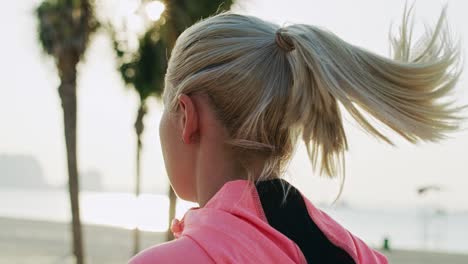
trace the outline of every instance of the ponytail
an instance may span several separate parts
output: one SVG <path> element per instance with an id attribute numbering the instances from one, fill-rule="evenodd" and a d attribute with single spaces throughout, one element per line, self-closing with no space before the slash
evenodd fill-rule
<path id="1" fill-rule="evenodd" d="M 314 167 L 320 166 L 320 171 L 330 176 L 338 175 L 340 168 L 344 168 L 343 155 L 348 146 L 339 107 L 339 103 L 345 108 L 364 130 L 389 144 L 393 144 L 391 139 L 370 123 L 362 112 L 366 112 L 412 143 L 420 141 L 437 141 L 445 137 L 446 133 L 456 130 L 461 117 L 456 115 L 463 107 L 453 106 L 452 102 L 442 102 L 438 100 L 449 94 L 454 87 L 461 73 L 460 52 L 458 43 L 454 44 L 449 34 L 446 22 L 446 6 L 442 12 L 434 30 L 427 30 L 426 34 L 414 46 L 411 42 L 412 29 L 407 26 L 412 11 L 405 8 L 399 36 L 391 39 L 393 51 L 393 60 L 378 55 L 348 43 L 331 33 L 313 26 L 301 24 L 293 25 L 281 29 L 279 39 L 284 43 L 290 43 L 293 48 L 287 55 L 293 78 L 285 120 L 292 120 L 299 125 L 310 158 Z"/>
<path id="2" fill-rule="evenodd" d="M 391 144 L 390 138 L 368 121 L 369 115 L 381 122 L 410 142 L 441 140 L 449 132 L 456 130 L 461 118 L 456 115 L 461 108 L 440 100 L 451 92 L 461 73 L 459 45 L 450 38 L 445 20 L 446 12 L 444 7 L 434 31 L 429 30 L 414 46 L 411 41 L 410 12 L 405 9 L 399 36 L 391 39 L 394 59 L 385 58 L 348 43 L 331 33 L 313 26 L 300 24 L 281 28 L 277 25 L 255 17 L 225 12 L 203 20 L 186 29 L 179 37 L 171 54 L 165 79 L 164 101 L 169 111 L 175 111 L 179 94 L 207 94 L 217 117 L 225 127 L 228 135 L 226 145 L 246 171 L 249 179 L 261 180 L 282 175 L 293 153 L 298 138 L 301 134 L 314 168 L 330 176 L 342 175 L 344 180 L 344 152 L 348 148 L 340 109 L 345 108 L 367 132 Z"/>

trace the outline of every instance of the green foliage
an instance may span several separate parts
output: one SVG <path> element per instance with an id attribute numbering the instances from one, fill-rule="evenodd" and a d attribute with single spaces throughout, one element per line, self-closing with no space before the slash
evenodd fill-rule
<path id="1" fill-rule="evenodd" d="M 120 48 L 118 42 L 114 41 L 114 47 L 120 60 L 122 61 L 119 67 L 119 70 L 124 81 L 136 89 L 142 102 L 151 95 L 161 96 L 163 88 L 164 76 L 167 65 L 166 53 L 167 45 L 161 40 L 158 27 L 153 27 L 147 31 L 139 41 L 139 47 L 136 53 L 130 54 Z"/>
<path id="2" fill-rule="evenodd" d="M 97 30 L 99 24 L 96 19 L 94 13 L 93 6 L 89 1 L 83 0 L 45 0 L 37 7 L 36 12 L 38 19 L 38 33 L 40 42 L 45 52 L 50 55 L 57 57 L 63 54 L 74 57 L 79 60 L 86 48 L 91 34 Z"/>
<path id="3" fill-rule="evenodd" d="M 159 21 L 155 22 L 139 40 L 139 47 L 137 51 L 133 52 L 127 50 L 124 41 L 116 39 L 116 32 L 113 32 L 113 37 L 114 49 L 119 60 L 119 70 L 125 83 L 137 91 L 142 102 L 147 98 L 152 95 L 159 97 L 162 94 L 164 86 L 164 76 L 167 66 L 167 60 L 175 40 L 185 29 L 199 20 L 221 11 L 228 10 L 232 4 L 232 0 L 223 1 L 217 0 L 168 0 L 163 1 L 166 6 L 166 10 Z"/>
<path id="4" fill-rule="evenodd" d="M 199 0 L 195 1 L 191 0 L 165 0 L 164 2 L 167 8 L 166 17 L 169 23 L 174 25 L 173 29 L 176 30 L 176 36 L 180 35 L 185 29 L 201 19 L 217 13 L 223 11 L 229 10 L 234 1 L 230 0 Z"/>

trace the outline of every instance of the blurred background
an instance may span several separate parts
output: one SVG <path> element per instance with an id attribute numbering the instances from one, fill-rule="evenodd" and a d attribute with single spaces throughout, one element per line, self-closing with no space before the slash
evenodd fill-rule
<path id="1" fill-rule="evenodd" d="M 201 18 L 228 9 L 244 14 L 249 14 L 283 25 L 294 23 L 314 24 L 330 30 L 349 42 L 389 57 L 388 33 L 391 27 L 395 32 L 400 24 L 405 1 L 362 0 L 348 1 L 271 0 L 191 1 L 97 0 L 93 2 L 82 0 L 24 0 L 3 2 L 0 11 L 0 71 L 1 75 L 0 92 L 0 263 L 125 263 L 136 251 L 172 239 L 168 229 L 171 218 L 181 219 L 187 210 L 198 205 L 176 199 L 167 179 L 159 143 L 158 126 L 163 106 L 159 99 L 168 56 L 176 38 L 184 29 Z M 468 132 L 464 123 L 462 130 L 439 143 L 410 144 L 393 136 L 398 146 L 392 147 L 380 142 L 361 131 L 349 116 L 345 115 L 345 125 L 349 138 L 349 150 L 346 157 L 346 182 L 342 196 L 336 204 L 331 204 L 339 190 L 339 181 L 327 179 L 313 173 L 304 146 L 300 145 L 285 177 L 318 206 L 367 243 L 388 255 L 392 263 L 468 263 L 468 195 Z M 462 0 L 428 1 L 415 1 L 415 35 L 419 35 L 426 25 L 434 25 L 445 3 L 449 4 L 448 19 L 454 35 L 462 40 L 468 36 L 466 21 L 467 2 Z M 464 72 L 453 96 L 461 104 L 468 104 L 468 72 Z M 468 45 L 462 44 L 465 53 Z"/>

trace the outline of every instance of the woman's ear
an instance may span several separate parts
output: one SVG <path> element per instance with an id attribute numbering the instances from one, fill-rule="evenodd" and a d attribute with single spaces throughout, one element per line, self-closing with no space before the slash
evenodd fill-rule
<path id="1" fill-rule="evenodd" d="M 181 94 L 178 98 L 178 102 L 181 113 L 181 120 L 180 120 L 182 131 L 182 141 L 186 144 L 192 144 L 197 137 L 199 129 L 199 125 L 198 112 L 195 104 L 193 99 L 189 96 L 185 94 Z"/>

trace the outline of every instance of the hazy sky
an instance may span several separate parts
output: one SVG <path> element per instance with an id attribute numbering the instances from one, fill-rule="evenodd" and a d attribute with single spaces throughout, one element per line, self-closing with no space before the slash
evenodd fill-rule
<path id="1" fill-rule="evenodd" d="M 0 59 L 1 82 L 0 87 L 0 153 L 33 155 L 40 161 L 48 181 L 52 184 L 61 184 L 66 181 L 66 162 L 63 132 L 62 111 L 57 92 L 59 82 L 52 60 L 42 54 L 38 44 L 33 9 L 39 1 L 35 0 L 7 1 L 0 10 Z M 395 137 L 398 147 L 388 146 L 365 134 L 347 117 L 346 126 L 350 148 L 346 161 L 347 179 L 342 199 L 354 204 L 366 206 L 411 206 L 424 202 L 416 194 L 416 187 L 428 184 L 437 184 L 443 187 L 443 192 L 430 194 L 429 200 L 447 208 L 468 210 L 468 197 L 464 195 L 468 187 L 468 131 L 465 130 L 438 144 L 421 144 L 413 146 Z M 95 35 L 86 55 L 85 62 L 79 66 L 78 90 L 79 102 L 79 128 L 78 132 L 79 164 L 83 171 L 98 170 L 104 177 L 105 184 L 112 189 L 129 189 L 133 187 L 135 140 L 133 125 L 137 107 L 137 96 L 124 86 L 117 72 L 110 41 L 103 32 Z M 361 0 L 357 1 L 258 0 L 242 2 L 235 10 L 279 23 L 307 23 L 322 26 L 332 31 L 347 41 L 384 55 L 388 55 L 388 31 L 391 23 L 398 25 L 404 4 L 404 0 L 392 1 Z M 154 99 L 150 104 L 150 111 L 145 121 L 143 164 L 143 189 L 166 191 L 168 185 L 159 145 L 158 126 L 162 108 Z M 338 189 L 338 182 L 320 178 L 312 172 L 302 146 L 290 166 L 288 178 L 313 201 L 332 201 Z M 425 1 L 416 2 L 416 21 L 434 24 L 444 3 L 449 2 L 448 18 L 454 33 L 466 39 L 468 32 L 466 25 L 467 1 Z M 468 72 L 464 72 L 458 87 L 457 95 L 460 103 L 468 104 L 467 80 Z M 465 53 L 468 47 L 464 43 Z"/>

